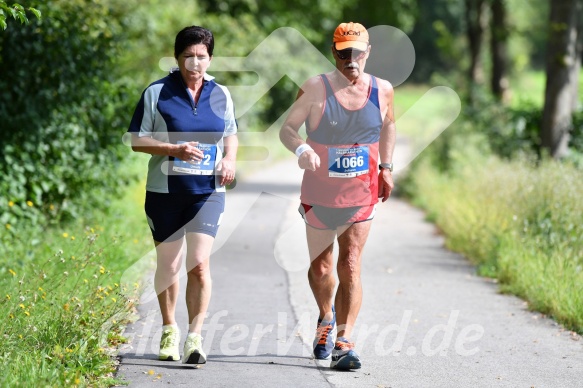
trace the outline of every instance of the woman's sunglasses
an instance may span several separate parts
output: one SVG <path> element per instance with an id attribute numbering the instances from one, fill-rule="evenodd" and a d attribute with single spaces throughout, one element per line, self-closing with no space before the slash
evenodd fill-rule
<path id="1" fill-rule="evenodd" d="M 352 49 L 338 50 L 334 49 L 339 59 L 342 60 L 352 59 L 354 61 L 361 60 L 359 59 L 365 58 L 364 57 L 368 50 L 364 51 Z"/>

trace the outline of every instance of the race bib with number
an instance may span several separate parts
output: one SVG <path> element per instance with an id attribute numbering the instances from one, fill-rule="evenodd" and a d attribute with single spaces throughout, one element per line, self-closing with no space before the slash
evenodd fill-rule
<path id="1" fill-rule="evenodd" d="M 199 143 L 196 147 L 204 153 L 202 160 L 198 161 L 189 162 L 178 159 L 174 159 L 173 171 L 194 175 L 212 175 L 214 171 L 217 149 L 217 144 L 211 144 Z M 186 143 L 183 141 L 178 141 L 177 144 Z"/>
<path id="2" fill-rule="evenodd" d="M 331 147 L 328 149 L 329 173 L 329 177 L 348 178 L 355 177 L 369 172 L 369 146 L 354 146 L 354 147 L 344 148 L 337 148 Z"/>

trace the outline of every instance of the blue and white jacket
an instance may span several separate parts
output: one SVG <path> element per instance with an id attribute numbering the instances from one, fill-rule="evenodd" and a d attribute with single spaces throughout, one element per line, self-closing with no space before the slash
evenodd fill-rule
<path id="1" fill-rule="evenodd" d="M 220 173 L 216 173 L 216 167 L 222 158 L 224 149 L 223 138 L 237 134 L 237 127 L 232 99 L 227 88 L 215 82 L 212 76 L 205 74 L 201 94 L 196 105 L 184 82 L 179 71 L 172 71 L 169 75 L 153 83 L 145 89 L 133 115 L 128 131 L 141 137 L 150 137 L 163 142 L 175 144 L 192 141 L 198 142 L 205 155 L 201 162 L 192 164 L 168 156 L 152 155 L 149 162 L 146 190 L 161 193 L 181 193 L 206 194 L 215 191 L 225 191 L 225 187 L 220 185 Z"/>

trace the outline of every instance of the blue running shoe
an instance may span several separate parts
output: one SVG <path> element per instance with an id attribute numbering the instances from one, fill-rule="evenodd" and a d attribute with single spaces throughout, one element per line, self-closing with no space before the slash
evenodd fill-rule
<path id="1" fill-rule="evenodd" d="M 332 306 L 332 310 L 333 316 L 331 322 L 322 322 L 322 319 L 318 319 L 318 326 L 316 331 L 316 335 L 313 343 L 314 351 L 314 355 L 315 359 L 322 360 L 329 359 L 333 348 L 334 348 L 334 341 L 332 333 L 335 327 L 336 323 L 336 318 L 334 306 Z"/>
<path id="2" fill-rule="evenodd" d="M 351 343 L 343 337 L 339 337 L 332 352 L 332 360 L 329 368 L 340 370 L 344 370 L 361 369 L 361 362 L 359 357 L 353 349 L 354 347 L 354 343 Z"/>

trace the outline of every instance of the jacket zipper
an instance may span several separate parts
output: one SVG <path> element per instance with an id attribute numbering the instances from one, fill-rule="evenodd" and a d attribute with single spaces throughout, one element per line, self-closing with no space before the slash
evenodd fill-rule
<path id="1" fill-rule="evenodd" d="M 190 93 L 187 86 L 181 78 L 182 83 L 189 98 L 190 103 L 193 110 L 193 115 L 197 116 L 197 112 L 198 100 L 195 104 L 194 99 L 194 98 Z M 202 88 L 204 88 L 205 81 L 203 79 L 203 82 L 201 86 L 201 95 L 202 93 Z M 200 101 L 200 96 L 199 99 Z"/>

